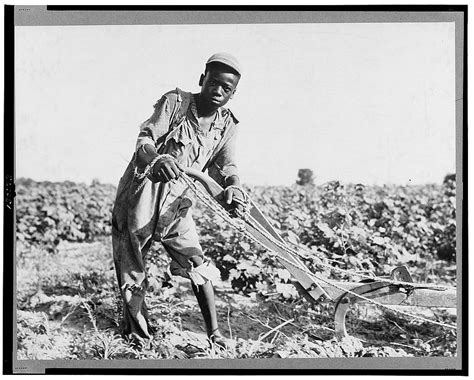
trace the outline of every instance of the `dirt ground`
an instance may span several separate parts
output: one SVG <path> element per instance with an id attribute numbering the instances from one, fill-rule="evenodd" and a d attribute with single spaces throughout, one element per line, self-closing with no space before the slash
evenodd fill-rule
<path id="1" fill-rule="evenodd" d="M 119 335 L 119 303 L 109 240 L 105 239 L 93 243 L 63 244 L 57 253 L 51 254 L 38 249 L 23 253 L 17 260 L 17 315 L 18 359 L 69 359 L 218 358 L 282 358 L 309 357 L 452 356 L 456 355 L 456 332 L 421 323 L 406 320 L 395 314 L 387 313 L 372 307 L 355 307 L 348 317 L 348 329 L 353 336 L 342 341 L 335 339 L 331 305 L 311 305 L 303 299 L 288 301 L 275 294 L 262 296 L 255 293 L 250 295 L 236 294 L 227 283 L 216 283 L 216 301 L 222 333 L 230 340 L 226 349 L 210 345 L 206 338 L 203 320 L 187 280 L 172 280 L 169 285 L 149 294 L 147 298 L 151 321 L 156 330 L 152 344 L 147 347 L 139 347 Z M 447 310 L 420 310 L 413 311 L 428 317 L 436 316 L 450 323 L 455 323 L 455 312 Z"/>

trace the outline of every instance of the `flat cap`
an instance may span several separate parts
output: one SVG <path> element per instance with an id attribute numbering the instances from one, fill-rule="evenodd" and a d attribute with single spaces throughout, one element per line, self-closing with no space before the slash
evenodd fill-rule
<path id="1" fill-rule="evenodd" d="M 218 62 L 230 67 L 233 69 L 240 75 L 242 74 L 240 63 L 238 61 L 234 56 L 228 53 L 223 52 L 214 54 L 207 60 L 206 65 L 213 62 Z"/>

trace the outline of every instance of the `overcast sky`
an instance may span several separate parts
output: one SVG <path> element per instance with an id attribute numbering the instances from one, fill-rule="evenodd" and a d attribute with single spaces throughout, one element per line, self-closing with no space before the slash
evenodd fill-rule
<path id="1" fill-rule="evenodd" d="M 243 182 L 251 184 L 294 184 L 299 167 L 313 169 L 317 184 L 332 180 L 368 183 L 414 183 L 441 182 L 445 174 L 455 171 L 455 88 L 454 23 L 366 23 L 362 24 L 299 24 L 120 26 L 72 26 L 16 27 L 15 67 L 16 113 L 16 176 L 43 180 L 71 180 L 89 183 L 94 178 L 116 185 L 133 152 L 139 124 L 151 115 L 155 101 L 164 93 L 177 87 L 187 91 L 199 92 L 198 80 L 208 56 L 219 51 L 229 51 L 240 59 L 244 72 L 235 97 L 228 105 L 240 121 L 237 158 Z"/>

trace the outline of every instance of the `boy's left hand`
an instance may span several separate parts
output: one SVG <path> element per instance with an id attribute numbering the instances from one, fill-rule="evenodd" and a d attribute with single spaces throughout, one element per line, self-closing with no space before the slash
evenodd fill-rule
<path id="1" fill-rule="evenodd" d="M 245 209 L 244 204 L 244 199 L 245 199 L 243 191 L 239 188 L 235 186 L 228 186 L 224 191 L 224 197 L 226 204 L 231 205 L 232 207 L 232 211 L 237 211 L 243 213 Z"/>

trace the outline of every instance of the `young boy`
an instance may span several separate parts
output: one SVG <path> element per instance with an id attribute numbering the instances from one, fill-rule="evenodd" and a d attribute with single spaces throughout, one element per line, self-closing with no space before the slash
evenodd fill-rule
<path id="1" fill-rule="evenodd" d="M 124 303 L 123 334 L 142 339 L 151 338 L 153 332 L 149 323 L 144 299 L 147 286 L 145 267 L 145 257 L 153 241 L 160 241 L 172 259 L 170 269 L 172 275 L 180 275 L 191 279 L 192 285 L 206 325 L 207 334 L 210 340 L 219 344 L 225 344 L 225 340 L 219 331 L 214 300 L 214 292 L 211 280 L 218 275 L 218 270 L 205 260 L 191 214 L 192 201 L 187 195 L 188 190 L 183 181 L 176 180 L 185 166 L 205 171 L 225 189 L 224 195 L 228 204 L 239 207 L 232 199 L 242 195 L 234 157 L 236 126 L 238 122 L 231 112 L 223 106 L 234 96 L 241 74 L 240 65 L 234 57 L 226 53 L 218 53 L 209 58 L 199 81 L 201 93 L 193 94 L 177 90 L 166 93 L 155 105 L 153 115 L 141 125 L 133 158 L 120 181 L 114 206 L 112 222 L 113 230 L 112 234 L 114 261 L 117 277 Z"/>

